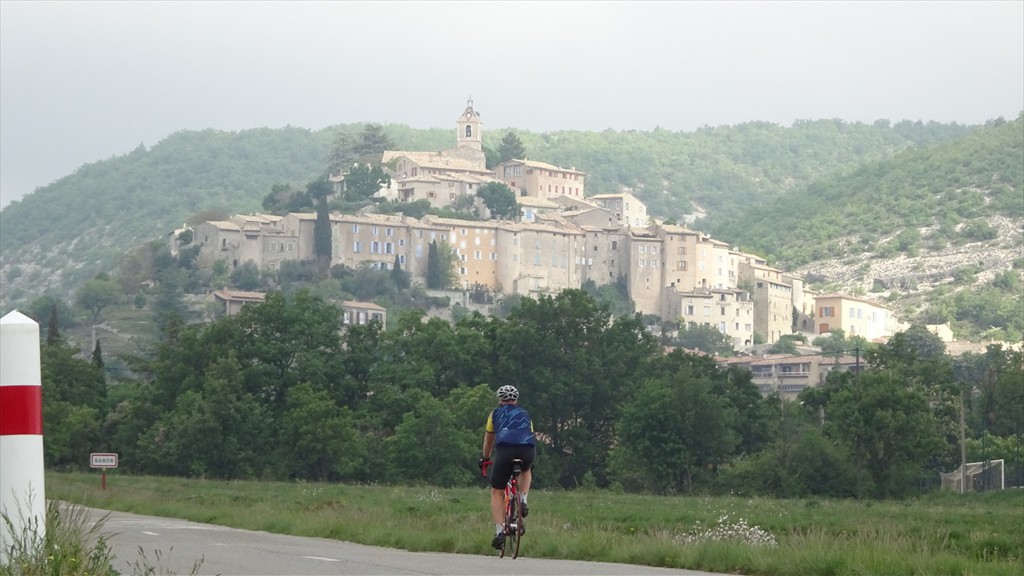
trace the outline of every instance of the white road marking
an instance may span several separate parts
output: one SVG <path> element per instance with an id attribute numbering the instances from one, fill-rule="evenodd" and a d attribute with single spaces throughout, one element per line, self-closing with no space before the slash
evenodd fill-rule
<path id="1" fill-rule="evenodd" d="M 303 556 L 303 558 L 328 562 L 336 562 L 340 561 L 339 559 L 311 556 Z"/>
<path id="2" fill-rule="evenodd" d="M 142 531 L 143 534 L 153 536 L 159 536 L 159 534 L 154 532 L 144 531 Z"/>

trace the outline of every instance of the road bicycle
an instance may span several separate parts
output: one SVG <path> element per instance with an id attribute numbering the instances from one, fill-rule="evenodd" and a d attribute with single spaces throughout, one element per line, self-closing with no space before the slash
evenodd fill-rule
<path id="1" fill-rule="evenodd" d="M 504 526 L 505 539 L 499 553 L 499 557 L 503 557 L 508 553 L 514 560 L 518 555 L 522 536 L 525 532 L 525 526 L 522 514 L 522 503 L 518 488 L 518 479 L 522 469 L 523 460 L 514 458 L 512 473 L 505 487 L 504 496 L 505 513 Z"/>
<path id="2" fill-rule="evenodd" d="M 512 473 L 504 489 L 504 521 L 503 532 L 505 536 L 502 546 L 498 551 L 500 558 L 508 554 L 514 559 L 518 556 L 522 536 L 525 532 L 525 526 L 522 511 L 522 501 L 518 489 L 518 481 L 524 463 L 523 459 L 512 459 Z M 494 463 L 489 460 L 481 460 L 481 473 L 487 477 L 487 468 Z"/>

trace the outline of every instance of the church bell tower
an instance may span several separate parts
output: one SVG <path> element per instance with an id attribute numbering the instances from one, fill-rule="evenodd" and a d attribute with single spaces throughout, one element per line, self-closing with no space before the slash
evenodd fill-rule
<path id="1" fill-rule="evenodd" d="M 482 142 L 482 123 L 479 113 L 474 110 L 471 96 L 467 102 L 466 109 L 457 121 L 457 146 L 465 146 L 479 151 L 483 151 Z"/>

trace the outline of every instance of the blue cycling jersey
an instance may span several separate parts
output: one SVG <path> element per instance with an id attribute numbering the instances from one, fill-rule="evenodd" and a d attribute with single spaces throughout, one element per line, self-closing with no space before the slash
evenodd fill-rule
<path id="1" fill-rule="evenodd" d="M 501 404 L 490 413 L 486 427 L 486 431 L 495 433 L 495 445 L 526 445 L 531 446 L 535 445 L 535 439 L 532 422 L 528 412 L 516 404 Z"/>

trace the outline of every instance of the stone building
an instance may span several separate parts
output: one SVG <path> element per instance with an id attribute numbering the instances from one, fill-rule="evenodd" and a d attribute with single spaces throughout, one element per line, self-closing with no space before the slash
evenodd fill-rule
<path id="1" fill-rule="evenodd" d="M 567 169 L 542 162 L 521 159 L 512 159 L 498 165 L 493 172 L 493 177 L 505 183 L 511 188 L 518 191 L 518 196 L 536 198 L 552 198 L 559 195 L 577 198 L 585 198 L 585 173 L 577 170 L 573 167 Z"/>

